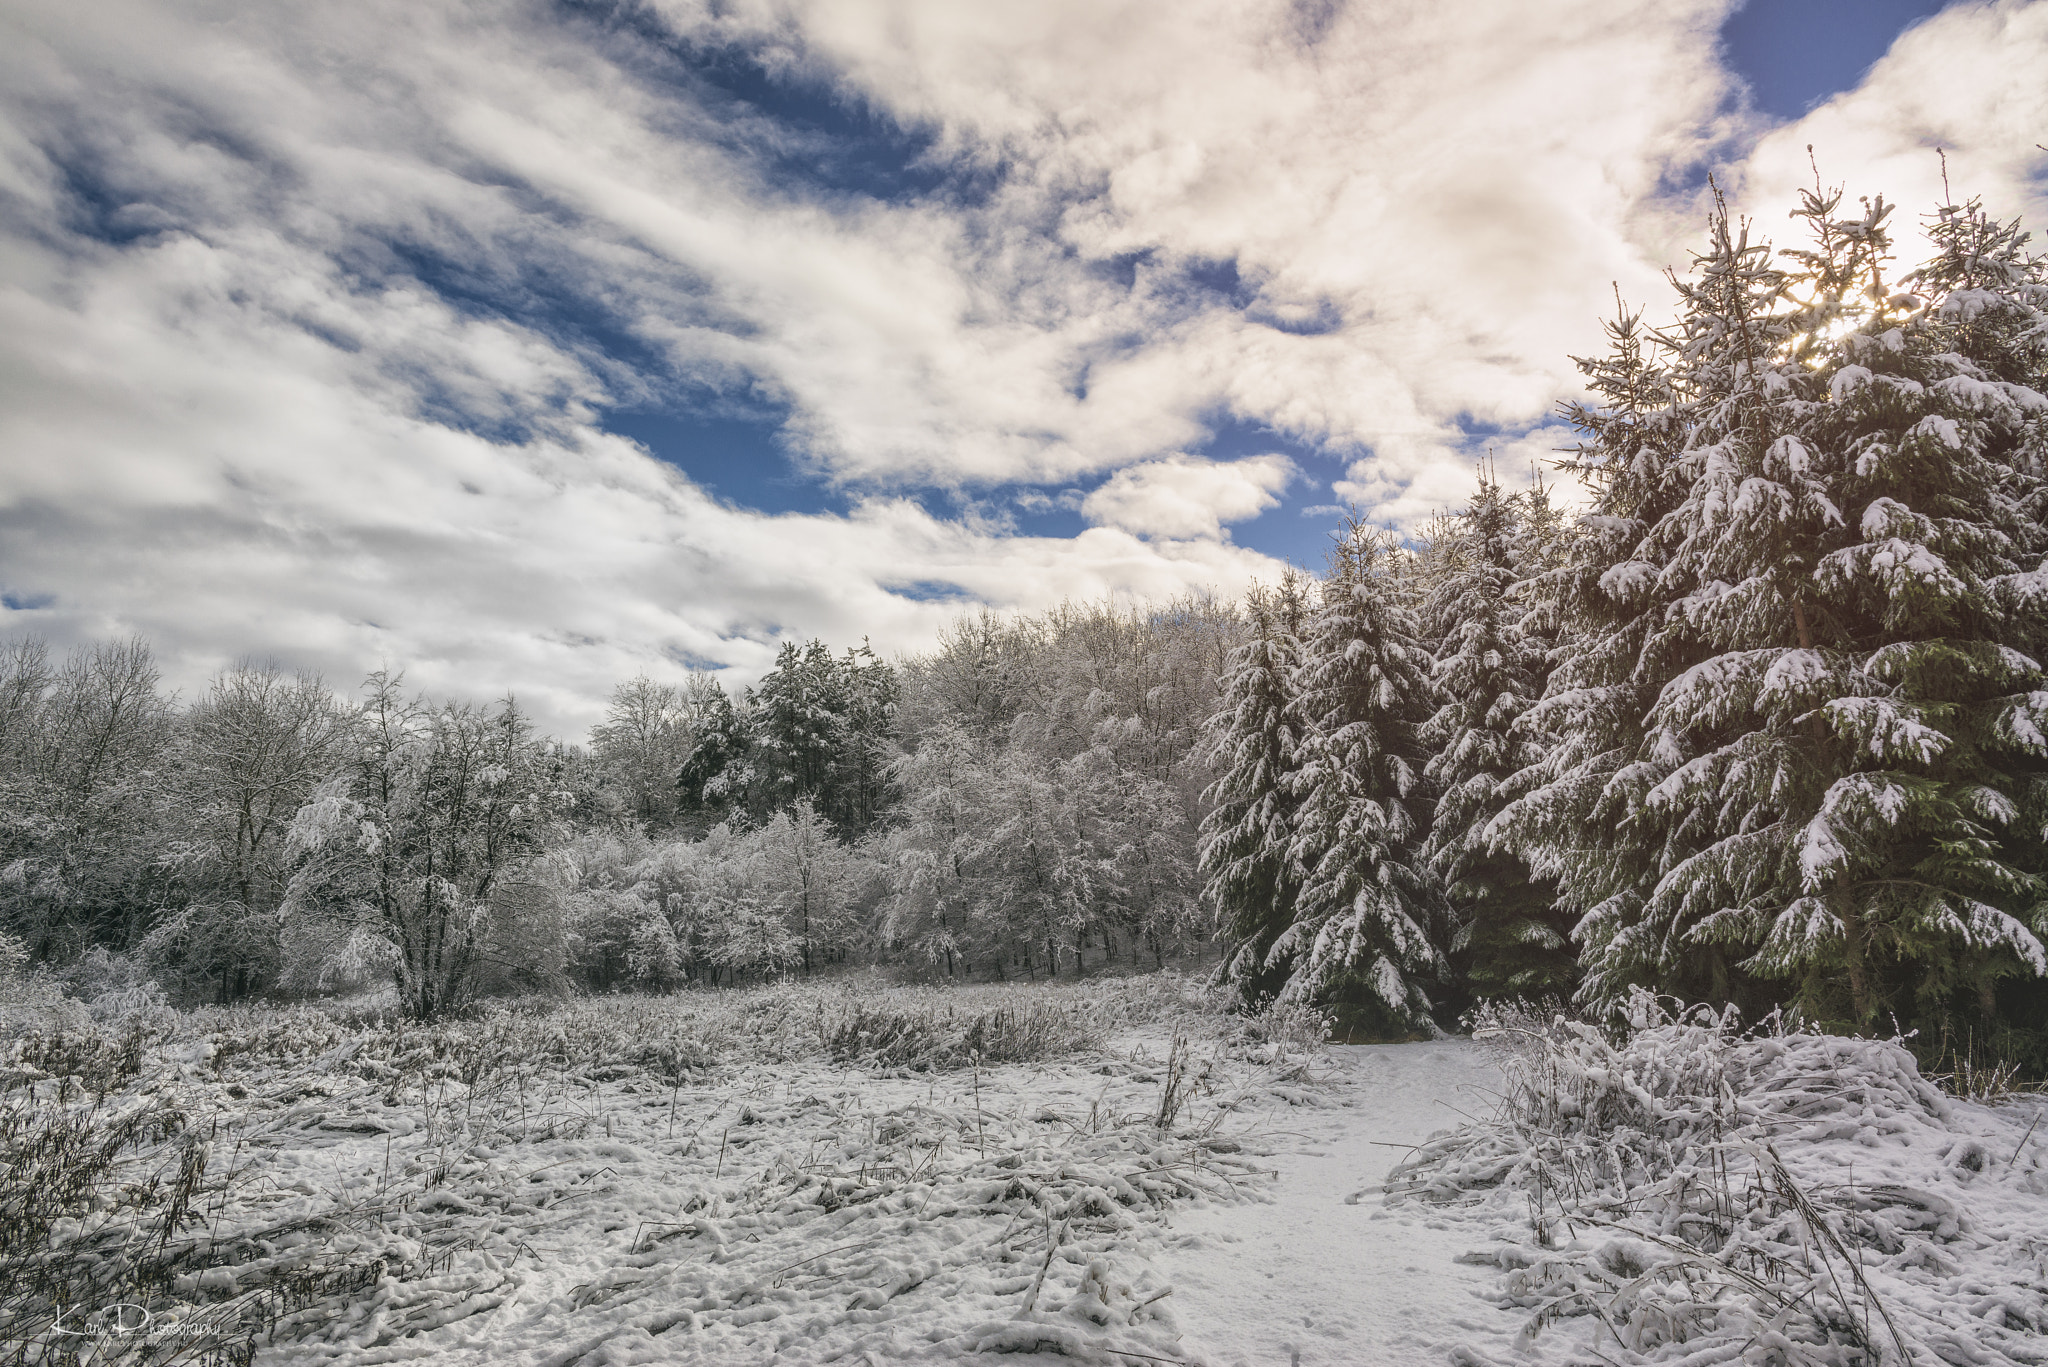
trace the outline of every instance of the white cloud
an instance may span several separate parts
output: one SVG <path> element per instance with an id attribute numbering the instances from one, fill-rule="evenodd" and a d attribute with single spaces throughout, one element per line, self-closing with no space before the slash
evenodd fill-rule
<path id="1" fill-rule="evenodd" d="M 1123 469 L 1085 498 L 1080 510 L 1091 523 L 1116 527 L 1142 536 L 1179 539 L 1222 537 L 1222 524 L 1247 520 L 1278 504 L 1279 496 L 1300 472 L 1285 455 L 1267 454 L 1221 463 L 1177 453 L 1163 460 L 1147 462 Z"/>
<path id="2" fill-rule="evenodd" d="M 1167 422 L 1221 409 L 1312 441 L 1376 449 L 1400 484 L 1459 445 L 1453 420 L 1529 421 L 1572 383 L 1567 351 L 1592 344 L 1610 281 L 1647 293 L 1662 266 L 1663 222 L 1645 240 L 1639 210 L 1674 164 L 1709 152 L 1742 127 L 1719 114 L 1730 86 L 1711 55 L 1725 0 L 1527 3 L 1485 0 L 1430 6 L 1328 6 L 1327 21 L 1305 26 L 1300 6 L 1223 0 L 962 7 L 947 0 L 764 1 L 726 6 L 664 5 L 678 32 L 772 44 L 795 65 L 939 136 L 939 157 L 1006 168 L 1004 191 L 970 220 L 1001 249 L 980 278 L 1008 284 L 1018 263 L 1044 270 L 1043 255 L 1011 256 L 1017 225 L 1051 224 L 1056 241 L 1086 261 L 1143 255 L 1131 296 L 1109 307 L 1072 289 L 1045 311 L 1047 358 L 1088 369 L 1089 398 L 1069 411 L 1045 407 L 1055 441 L 1107 455 L 1110 434 L 1162 442 Z M 1189 299 L 1181 267 L 1196 261 L 1233 261 L 1249 306 Z M 1149 322 L 1146 344 L 1131 354 L 1103 353 L 1102 342 Z"/>
<path id="3" fill-rule="evenodd" d="M 1882 195 L 1900 208 L 1891 223 L 1901 261 L 1911 262 L 1927 250 L 1918 238 L 1917 223 L 1943 199 L 1942 163 L 1936 149 L 1946 149 L 1950 188 L 1958 200 L 1982 194 L 1987 208 L 2002 218 L 2025 216 L 2038 233 L 2048 222 L 2048 153 L 2039 148 L 2048 135 L 2048 2 L 1972 3 L 1962 0 L 1905 32 L 1856 89 L 1833 97 L 1799 120 L 1764 137 L 1741 169 L 1740 201 L 1777 240 L 1791 244 L 1797 235 L 1783 217 L 1814 182 L 1814 165 L 1826 185 L 1846 184 L 1850 197 Z"/>
<path id="4" fill-rule="evenodd" d="M 788 170 L 830 146 L 712 90 L 642 31 L 529 0 L 489 11 L 433 0 L 218 5 L 192 0 L 14 0 L 0 50 L 0 590 L 48 608 L 0 611 L 0 629 L 153 634 L 187 686 L 244 651 L 320 666 L 339 680 L 386 658 L 430 688 L 525 692 L 556 726 L 580 727 L 616 677 L 690 657 L 758 671 L 783 632 L 915 646 L 947 617 L 946 591 L 1028 607 L 1071 595 L 1235 586 L 1272 563 L 1228 543 L 1223 526 L 1269 507 L 1286 483 L 1282 464 L 1186 457 L 1220 418 L 1265 424 L 1346 464 L 1333 490 L 1377 518 L 1411 522 L 1464 501 L 1478 426 L 1508 430 L 1500 459 L 1541 441 L 1617 283 L 1634 300 L 1664 299 L 1657 273 L 1697 231 L 1697 204 L 1662 191 L 1673 170 L 1760 131 L 1730 116 L 1711 41 L 1727 0 L 1485 0 L 1307 9 L 1274 0 L 964 6 L 952 0 L 735 0 L 659 8 L 676 41 L 739 50 L 931 140 L 921 169 L 956 182 L 885 201 Z M 1924 201 L 1931 139 L 2002 212 L 2039 211 L 2044 13 L 2043 2 L 1956 8 L 1914 31 L 1859 90 L 1764 140 L 1741 180 L 1746 203 L 1787 203 L 1812 139 L 1830 176 Z M 695 402 L 786 413 L 792 448 L 853 499 L 846 517 L 736 510 L 597 426 L 608 406 Z M 1096 526 L 1071 539 L 1015 537 L 975 500 L 1018 488 L 1019 508 L 1083 507 Z M 903 496 L 937 488 L 969 511 L 944 521 Z"/>

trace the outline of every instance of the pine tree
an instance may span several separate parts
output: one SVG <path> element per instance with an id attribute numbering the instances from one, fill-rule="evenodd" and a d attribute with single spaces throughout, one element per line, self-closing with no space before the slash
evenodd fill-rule
<path id="1" fill-rule="evenodd" d="M 843 837 L 855 839 L 879 822 L 897 796 L 887 774 L 894 750 L 895 717 L 901 686 L 892 666 L 876 656 L 865 640 L 859 648 L 848 647 L 841 665 L 844 703 L 840 744 L 833 758 L 827 796 L 827 812 Z"/>
<path id="2" fill-rule="evenodd" d="M 768 809 L 778 811 L 801 799 L 817 800 L 831 784 L 835 762 L 845 740 L 849 705 L 847 672 L 823 643 L 815 638 L 800 648 L 793 641 L 782 644 L 774 667 L 748 695 L 759 775 Z"/>
<path id="3" fill-rule="evenodd" d="M 1300 648 L 1296 633 L 1302 613 L 1298 583 L 1290 574 L 1277 593 L 1255 586 L 1246 600 L 1251 634 L 1227 659 L 1219 709 L 1209 723 L 1215 752 L 1223 770 L 1202 797 L 1212 807 L 1202 823 L 1199 868 L 1230 947 L 1224 973 L 1249 1001 L 1270 998 L 1286 980 L 1282 969 L 1266 965 L 1273 944 L 1293 920 L 1301 875 L 1291 856 L 1296 811 L 1297 723 L 1292 714 Z"/>
<path id="4" fill-rule="evenodd" d="M 1632 981 L 1728 999 L 1752 979 L 1791 979 L 1810 1010 L 1867 1024 L 1882 1008 L 1938 1010 L 1967 981 L 1987 1006 L 1996 977 L 2044 969 L 2038 923 L 2040 802 L 2042 617 L 2027 588 L 2041 553 L 2041 267 L 2020 257 L 2017 231 L 1945 209 L 1936 230 L 1970 240 L 1920 275 L 1925 298 L 1886 288 L 1888 205 L 1837 218 L 1840 195 L 1812 192 L 1802 206 L 1814 244 L 1779 261 L 1721 214 L 1682 294 L 1681 321 L 1645 347 L 1632 319 L 1615 328 L 1616 358 L 1586 366 L 1608 407 L 1573 414 L 1594 439 L 1584 460 L 1600 496 L 1576 555 L 1551 586 L 1573 633 L 1536 719 L 1561 735 L 1537 785 L 1500 822 L 1541 870 L 1558 874 L 1585 947 L 1588 997 L 1607 1000 Z"/>
<path id="5" fill-rule="evenodd" d="M 740 714 L 721 685 L 714 679 L 698 710 L 692 747 L 686 755 L 676 780 L 680 810 L 712 823 L 734 809 L 744 812 L 752 781 L 752 738 L 746 717 Z"/>
<path id="6" fill-rule="evenodd" d="M 1570 992 L 1577 974 L 1569 924 L 1555 910 L 1555 887 L 1532 877 L 1522 859 L 1489 843 L 1486 828 L 1506 803 L 1510 779 L 1542 760 L 1543 739 L 1518 722 L 1544 689 L 1547 643 L 1533 626 L 1519 592 L 1541 564 L 1550 517 L 1540 487 L 1524 498 L 1510 495 L 1485 472 L 1467 509 L 1440 525 L 1432 541 L 1423 619 L 1437 645 L 1434 679 L 1442 704 L 1419 733 L 1430 756 L 1424 772 L 1438 798 L 1422 854 L 1449 898 L 1461 976 L 1478 996 L 1535 998 Z"/>
<path id="7" fill-rule="evenodd" d="M 1266 952 L 1265 968 L 1287 972 L 1280 999 L 1328 1001 L 1359 1030 L 1427 1025 L 1432 1004 L 1428 988 L 1448 967 L 1429 927 L 1442 915 L 1441 889 L 1418 849 L 1422 832 L 1410 805 L 1421 776 L 1415 713 L 1430 700 L 1429 655 L 1418 642 L 1419 626 L 1404 598 L 1410 586 L 1399 579 L 1391 540 L 1352 520 L 1339 540 L 1305 644 L 1292 711 L 1301 736 L 1293 785 L 1300 802 L 1289 854 L 1303 876 L 1292 919 Z"/>

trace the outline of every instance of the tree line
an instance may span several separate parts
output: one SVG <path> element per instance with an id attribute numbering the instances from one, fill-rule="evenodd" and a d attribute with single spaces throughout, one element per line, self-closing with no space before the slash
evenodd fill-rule
<path id="1" fill-rule="evenodd" d="M 1236 947 L 1228 971 L 1247 991 L 1331 1002 L 1378 1022 L 1421 1021 L 1464 996 L 1568 993 L 1599 1007 L 1636 985 L 1760 1011 L 1789 1002 L 1812 1019 L 1864 1030 L 1884 1024 L 2041 1026 L 2048 912 L 2048 698 L 2041 663 L 2048 623 L 2048 274 L 2020 229 L 1968 202 L 1929 217 L 1930 259 L 1894 274 L 1889 205 L 1816 190 L 1802 197 L 1802 245 L 1778 252 L 1721 210 L 1663 328 L 1625 310 L 1608 325 L 1609 353 L 1580 362 L 1593 398 L 1568 410 L 1585 441 L 1563 464 L 1590 489 L 1590 507 L 1566 520 L 1539 490 L 1510 494 L 1490 479 L 1413 552 L 1353 524 L 1320 584 L 1286 583 L 1249 601 L 1250 637 L 1230 660 L 1202 867 Z"/>
<path id="2" fill-rule="evenodd" d="M 1488 469 L 1466 507 L 1406 538 L 1349 520 L 1320 575 L 1292 572 L 1236 601 L 1069 605 L 1035 616 L 964 615 L 930 651 L 896 659 L 790 641 L 761 682 L 732 696 L 712 675 L 626 682 L 583 747 L 537 737 L 511 698 L 491 707 L 413 697 L 382 673 L 345 701 L 309 677 L 239 666 L 186 706 L 165 697 L 141 642 L 92 645 L 59 664 L 25 639 L 0 658 L 0 912 L 16 951 L 61 972 L 148 975 L 183 998 L 342 989 L 384 977 L 424 1016 L 476 991 L 660 989 L 884 960 L 938 975 L 1029 978 L 1207 952 L 1247 1000 L 1313 1000 L 1361 1031 L 1433 1030 L 1479 998 L 1573 996 L 1597 1008 L 1637 985 L 1869 1029 L 1881 1020 L 2040 1022 L 2048 915 L 2048 686 L 2048 273 L 2020 229 L 1967 202 L 1931 214 L 1925 263 L 1894 271 L 1889 207 L 1815 189 L 1796 212 L 1804 240 L 1780 251 L 1720 211 L 1664 326 L 1622 310 L 1568 415 L 1584 441 L 1558 463 L 1590 501 L 1571 512 L 1542 483 L 1511 489 Z"/>
<path id="3" fill-rule="evenodd" d="M 1073 604 L 1033 617 L 964 616 L 930 652 L 886 663 L 864 645 L 835 654 L 820 642 L 787 643 L 760 682 L 733 696 L 710 674 L 622 683 L 585 746 L 540 737 L 513 697 L 489 706 L 417 696 L 383 671 L 345 698 L 314 677 L 256 663 L 224 670 L 189 704 L 166 695 L 146 642 L 87 644 L 59 663 L 37 639 L 13 640 L 0 660 L 0 947 L 88 989 L 153 983 L 174 999 L 225 1003 L 258 993 L 324 993 L 393 981 L 408 1011 L 429 1017 L 478 992 L 661 990 L 689 983 L 735 983 L 855 961 L 892 961 L 941 975 L 1039 978 L 1109 961 L 1162 963 L 1208 944 L 1192 856 L 1205 771 L 1200 736 L 1238 619 L 1232 604 L 1196 597 L 1168 605 Z"/>

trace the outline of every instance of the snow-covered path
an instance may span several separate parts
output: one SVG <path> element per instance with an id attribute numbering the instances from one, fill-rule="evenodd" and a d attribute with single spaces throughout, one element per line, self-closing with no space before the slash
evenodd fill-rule
<path id="1" fill-rule="evenodd" d="M 1332 1047 L 1327 1108 L 1284 1109 L 1267 1120 L 1277 1178 L 1270 1188 L 1271 1202 L 1177 1210 L 1170 1216 L 1177 1234 L 1157 1261 L 1176 1286 L 1177 1312 L 1189 1346 L 1206 1352 L 1219 1367 L 1370 1367 L 1444 1363 L 1457 1343 L 1504 1349 L 1521 1319 L 1482 1302 L 1474 1293 L 1497 1277 L 1496 1270 L 1455 1262 L 1457 1254 L 1485 1243 L 1484 1230 L 1470 1223 L 1451 1224 L 1417 1208 L 1388 1212 L 1374 1189 L 1347 1205 L 1345 1197 L 1376 1186 L 1407 1145 L 1491 1110 L 1501 1075 L 1484 1049 L 1463 1039 L 1422 1044 Z"/>

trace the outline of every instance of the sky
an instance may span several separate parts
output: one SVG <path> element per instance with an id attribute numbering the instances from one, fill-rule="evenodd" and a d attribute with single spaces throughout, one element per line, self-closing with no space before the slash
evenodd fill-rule
<path id="1" fill-rule="evenodd" d="M 1772 235 L 1813 175 L 1900 203 L 1902 238 L 1940 195 L 1940 147 L 1957 191 L 2039 224 L 2048 191 L 2048 0 L 1940 5 L 1909 0 L 1059 0 L 961 6 L 956 0 L 364 0 L 341 6 L 303 0 L 0 0 L 0 637 L 35 632 L 56 645 L 141 632 L 186 695 L 243 657 L 317 670 L 341 687 L 384 665 L 432 693 L 518 696 L 556 733 L 580 736 L 621 679 L 713 668 L 737 685 L 758 677 L 787 638 L 918 650 L 964 609 L 1041 609 L 1067 597 L 1233 592 L 1289 562 L 1316 567 L 1341 509 L 1408 531 L 1462 501 L 1481 458 L 1519 479 L 1574 438 L 1557 416 L 1616 296 L 1661 311 L 1702 232 L 1708 175 Z"/>

